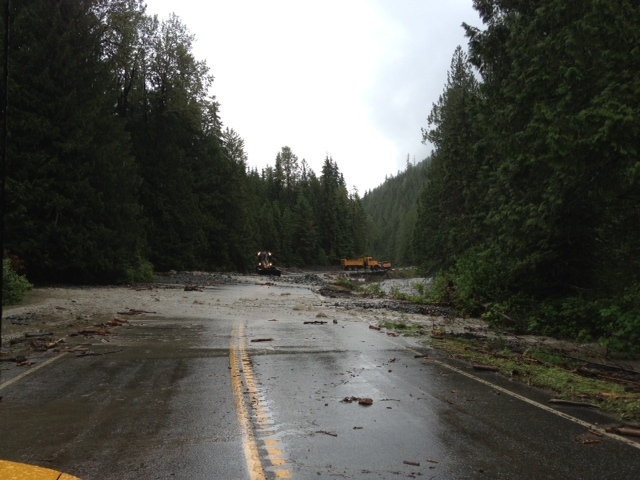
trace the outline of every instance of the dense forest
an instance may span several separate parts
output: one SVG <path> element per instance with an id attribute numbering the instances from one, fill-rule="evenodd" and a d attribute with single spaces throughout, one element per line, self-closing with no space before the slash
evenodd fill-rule
<path id="1" fill-rule="evenodd" d="M 429 115 L 422 139 L 436 146 L 427 173 L 427 183 L 419 199 L 415 243 L 424 254 L 421 265 L 425 272 L 436 275 L 443 298 L 521 330 L 553 332 L 587 339 L 597 337 L 614 347 L 640 347 L 640 162 L 638 156 L 640 132 L 640 6 L 632 0 L 567 2 L 558 0 L 531 2 L 511 0 L 474 0 L 485 26 L 483 30 L 465 25 L 469 50 L 456 49 L 444 91 Z"/>
<path id="2" fill-rule="evenodd" d="M 365 243 L 366 251 L 378 259 L 391 261 L 393 265 L 402 266 L 414 266 L 421 265 L 421 254 L 414 249 L 414 231 L 417 220 L 417 213 L 418 199 L 426 183 L 426 172 L 429 160 L 424 160 L 416 164 L 412 164 L 407 157 L 406 169 L 394 176 L 387 177 L 383 184 L 365 194 L 361 201 L 368 220 L 372 227 Z"/>
<path id="3" fill-rule="evenodd" d="M 143 280 L 154 271 L 194 269 L 251 270 L 257 250 L 272 249 L 280 262 L 289 265 L 327 265 L 363 249 L 366 224 L 357 193 L 349 193 L 336 162 L 327 157 L 318 176 L 286 146 L 274 154 L 274 164 L 260 172 L 248 168 L 243 138 L 221 120 L 209 67 L 192 55 L 193 36 L 175 15 L 163 22 L 147 15 L 142 0 L 12 0 L 10 16 L 8 52 L 8 101 L 6 184 L 4 208 L 5 251 L 33 282 L 106 282 Z"/>
<path id="4" fill-rule="evenodd" d="M 426 117 L 421 140 L 434 148 L 431 157 L 408 167 L 362 197 L 349 190 L 336 162 L 327 155 L 320 172 L 315 172 L 287 146 L 274 153 L 273 164 L 261 171 L 249 168 L 242 135 L 223 123 L 209 66 L 192 55 L 192 35 L 176 16 L 162 22 L 146 14 L 143 0 L 11 0 L 8 45 L 4 39 L 1 51 L 8 52 L 8 82 L 2 81 L 2 92 L 9 100 L 3 209 L 5 254 L 34 281 L 104 282 L 145 280 L 154 272 L 171 269 L 250 270 L 256 250 L 271 249 L 282 266 L 338 265 L 340 257 L 368 254 L 401 265 L 414 265 L 433 278 L 437 299 L 517 330 L 562 334 L 585 339 L 598 338 L 615 348 L 637 347 L 640 343 L 640 71 L 640 7 L 632 0 L 566 2 L 559 0 L 473 0 L 484 28 L 463 24 L 469 44 L 455 50 L 442 94 Z"/>

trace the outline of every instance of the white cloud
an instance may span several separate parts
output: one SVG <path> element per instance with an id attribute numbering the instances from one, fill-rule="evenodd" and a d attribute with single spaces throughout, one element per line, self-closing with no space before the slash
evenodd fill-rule
<path id="1" fill-rule="evenodd" d="M 250 165 L 260 168 L 274 164 L 276 155 L 283 146 L 289 146 L 300 159 L 304 158 L 318 175 L 327 154 L 336 161 L 349 186 L 356 186 L 361 194 L 383 182 L 386 175 L 393 175 L 403 168 L 408 155 L 418 161 L 427 156 L 428 150 L 421 142 L 420 128 L 426 126 L 426 117 L 442 90 L 455 46 L 465 42 L 460 24 L 478 19 L 471 7 L 471 0 L 442 1 L 396 0 L 392 1 L 328 0 L 317 2 L 294 0 L 212 0 L 205 2 L 198 0 L 147 0 L 147 13 L 166 18 L 170 12 L 176 13 L 196 38 L 194 53 L 197 58 L 205 60 L 215 78 L 212 92 L 221 104 L 221 118 L 225 125 L 236 130 L 244 140 Z"/>

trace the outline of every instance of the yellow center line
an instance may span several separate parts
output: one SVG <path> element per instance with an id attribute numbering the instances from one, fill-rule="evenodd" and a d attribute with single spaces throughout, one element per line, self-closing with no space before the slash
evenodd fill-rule
<path id="1" fill-rule="evenodd" d="M 251 425 L 247 408 L 245 404 L 242 389 L 242 375 L 238 366 L 238 356 L 235 344 L 236 342 L 236 332 L 234 327 L 232 331 L 232 343 L 230 347 L 230 357 L 231 379 L 237 416 L 243 435 L 243 445 L 245 457 L 251 480 L 265 480 L 266 478 L 263 470 Z"/>
<path id="2" fill-rule="evenodd" d="M 259 390 L 256 385 L 251 362 L 247 351 L 244 330 L 244 325 L 240 325 L 237 332 L 235 326 L 232 331 L 232 343 L 230 357 L 235 401 L 237 414 L 245 436 L 245 455 L 250 472 L 258 471 L 261 476 L 251 477 L 253 479 L 263 479 L 265 474 L 260 461 L 258 450 L 250 419 L 252 413 L 257 428 L 261 435 L 270 436 L 269 431 L 271 427 L 272 420 L 269 414 L 263 406 Z M 286 468 L 286 461 L 281 458 L 282 452 L 277 439 L 262 439 L 268 459 L 272 466 L 276 468 L 272 472 L 276 478 L 291 479 L 291 472 Z M 244 393 L 248 394 L 248 403 L 244 398 Z M 238 358 L 240 360 L 241 370 L 238 366 Z M 241 386 L 244 379 L 244 392 Z"/>

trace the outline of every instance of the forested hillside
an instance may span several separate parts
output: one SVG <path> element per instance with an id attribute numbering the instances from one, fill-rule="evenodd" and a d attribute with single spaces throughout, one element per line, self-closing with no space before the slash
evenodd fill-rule
<path id="1" fill-rule="evenodd" d="M 640 345 L 640 164 L 638 153 L 640 129 L 640 6 L 632 0 L 567 2 L 555 0 L 533 1 L 475 0 L 474 4 L 484 23 L 484 30 L 465 26 L 469 41 L 468 52 L 461 48 L 455 52 L 444 91 L 429 116 L 423 139 L 436 146 L 419 203 L 416 244 L 425 254 L 422 266 L 428 274 L 437 274 L 443 296 L 475 313 L 483 312 L 518 329 L 566 334 L 586 339 L 599 337 L 607 346 L 636 348 Z"/>
<path id="2" fill-rule="evenodd" d="M 421 253 L 415 251 L 413 243 L 414 229 L 417 219 L 417 201 L 426 183 L 426 171 L 428 159 L 414 165 L 407 160 L 406 170 L 386 179 L 384 183 L 363 196 L 362 205 L 371 225 L 366 245 L 366 254 L 378 259 L 391 261 L 394 266 L 404 266 L 417 265 L 421 263 Z"/>
<path id="3" fill-rule="evenodd" d="M 177 16 L 162 22 L 145 14 L 144 2 L 137 0 L 12 0 L 9 29 L 8 60 L 8 101 L 6 182 L 4 207 L 4 250 L 32 281 L 112 282 L 148 279 L 151 272 L 172 269 L 253 269 L 257 250 L 271 248 L 283 265 L 337 264 L 340 258 L 362 249 L 365 223 L 358 196 L 348 192 L 337 164 L 328 156 L 318 176 L 286 146 L 274 154 L 274 165 L 261 172 L 248 170 L 243 138 L 220 118 L 213 80 L 207 65 L 192 54 L 193 37 Z"/>
<path id="4" fill-rule="evenodd" d="M 426 275 L 432 275 L 441 300 L 523 331 L 552 332 L 586 339 L 599 338 L 609 346 L 632 348 L 640 345 L 640 69 L 640 7 L 633 0 L 563 2 L 559 1 L 473 0 L 484 27 L 464 26 L 469 44 L 455 51 L 441 97 L 426 114 L 422 140 L 433 147 L 433 156 L 390 179 L 361 198 L 348 190 L 337 163 L 328 155 L 317 174 L 287 146 L 274 153 L 273 164 L 261 171 L 249 168 L 242 135 L 223 123 L 209 66 L 192 55 L 192 35 L 176 16 L 162 22 L 146 14 L 142 0 L 11 0 L 10 43 L 0 49 L 8 52 L 8 82 L 2 81 L 2 95 L 9 100 L 4 195 L 4 250 L 32 281 L 114 282 L 148 279 L 151 272 L 172 269 L 253 270 L 256 250 L 272 249 L 280 265 L 338 265 L 340 258 L 366 254 L 401 265 L 418 264 Z"/>

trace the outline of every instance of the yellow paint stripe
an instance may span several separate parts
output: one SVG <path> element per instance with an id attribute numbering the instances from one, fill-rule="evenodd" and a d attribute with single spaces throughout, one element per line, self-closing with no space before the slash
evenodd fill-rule
<path id="1" fill-rule="evenodd" d="M 19 375 L 4 383 L 0 384 L 0 390 L 1 390 L 10 385 L 20 380 L 25 377 L 34 373 L 40 369 L 61 358 L 68 353 L 64 352 L 56 356 L 51 358 L 40 364 L 36 366 L 30 368 L 26 371 Z"/>
<path id="2" fill-rule="evenodd" d="M 232 336 L 232 344 L 230 348 L 231 381 L 234 395 L 234 400 L 238 419 L 243 435 L 243 447 L 246 461 L 250 476 L 250 480 L 265 480 L 266 478 L 263 470 L 254 436 L 252 432 L 249 416 L 243 397 L 241 379 L 241 374 L 238 367 L 237 352 L 235 345 L 235 331 Z"/>
<path id="3" fill-rule="evenodd" d="M 0 461 L 0 478 L 3 480 L 80 480 L 79 478 L 53 470 L 35 466 L 1 460 Z"/>
<path id="4" fill-rule="evenodd" d="M 269 430 L 273 423 L 271 418 L 263 406 L 259 389 L 256 387 L 254 374 L 252 370 L 252 363 L 247 352 L 243 325 L 241 325 L 239 331 L 239 354 L 242 366 L 242 374 L 244 378 L 246 388 L 246 392 L 249 396 L 250 403 L 257 426 L 257 430 L 263 432 Z M 268 458 L 272 466 L 279 467 L 286 465 L 286 461 L 281 458 L 282 454 L 278 440 L 272 439 L 263 440 L 266 449 Z M 291 478 L 291 472 L 283 468 L 279 468 L 272 471 L 277 478 L 282 478 L 286 479 Z"/>

